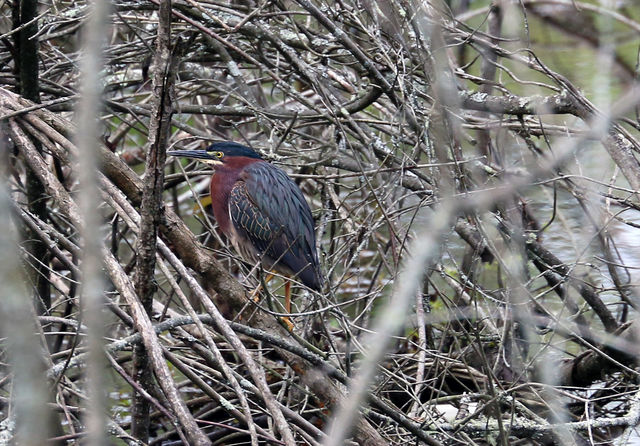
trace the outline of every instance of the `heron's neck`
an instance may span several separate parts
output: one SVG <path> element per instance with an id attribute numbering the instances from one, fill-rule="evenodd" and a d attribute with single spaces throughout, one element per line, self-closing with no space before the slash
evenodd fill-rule
<path id="1" fill-rule="evenodd" d="M 229 196 L 232 188 L 237 182 L 242 180 L 241 175 L 244 168 L 255 162 L 260 162 L 261 160 L 252 158 L 242 157 L 236 157 L 225 162 L 223 165 L 217 166 L 214 174 L 211 179 L 210 188 L 212 205 L 214 216 L 221 230 L 228 236 L 231 232 L 231 223 L 228 206 Z"/>

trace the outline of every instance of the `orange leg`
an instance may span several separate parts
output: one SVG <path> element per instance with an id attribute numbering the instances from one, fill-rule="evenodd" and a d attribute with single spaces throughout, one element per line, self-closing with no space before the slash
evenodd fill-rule
<path id="1" fill-rule="evenodd" d="M 258 302 L 259 300 L 259 294 L 262 289 L 262 284 L 259 284 L 254 290 L 251 294 L 250 297 L 254 302 Z M 274 275 L 269 273 L 265 278 L 264 283 L 266 284 L 270 282 L 274 277 Z"/>
<path id="2" fill-rule="evenodd" d="M 285 282 L 285 308 L 287 313 L 291 313 L 291 282 L 287 279 Z"/>
<path id="3" fill-rule="evenodd" d="M 285 309 L 287 313 L 291 313 L 291 283 L 289 280 L 285 280 Z M 284 317 L 280 319 L 286 326 L 286 327 L 290 332 L 293 331 L 294 325 L 291 321 L 289 317 Z"/>
<path id="4" fill-rule="evenodd" d="M 289 280 L 285 280 L 285 309 L 287 313 L 291 313 L 291 283 Z M 259 295 L 262 288 L 262 284 L 259 284 L 250 295 L 250 298 L 255 302 L 259 302 Z M 291 321 L 289 317 L 283 317 L 279 319 L 284 323 L 286 327 L 289 331 L 293 331 L 294 325 Z M 266 284 L 274 278 L 274 275 L 269 273 L 265 278 L 264 283 Z"/>

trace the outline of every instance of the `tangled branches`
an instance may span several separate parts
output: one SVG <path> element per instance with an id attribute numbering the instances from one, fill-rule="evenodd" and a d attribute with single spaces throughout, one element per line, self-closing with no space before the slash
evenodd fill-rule
<path id="1" fill-rule="evenodd" d="M 4 17 L 0 23 L 0 116 L 3 162 L 0 279 L 6 292 L 1 306 L 0 443 L 17 437 L 24 443 L 105 443 L 111 435 L 128 444 L 462 444 L 626 444 L 640 418 L 637 379 L 638 191 L 640 187 L 636 75 L 624 45 L 638 47 L 639 16 L 633 11 L 614 11 L 575 1 L 496 1 L 486 8 L 461 2 L 361 1 L 118 1 L 103 15 L 94 3 L 13 1 L 0 4 Z M 291 175 L 311 202 L 323 272 L 329 282 L 321 294 L 294 285 L 293 332 L 281 327 L 283 280 L 265 283 L 260 266 L 245 263 L 216 228 L 207 191 L 211 172 L 198 165 L 165 159 L 167 149 L 196 149 L 224 139 L 249 145 Z M 536 43 L 547 36 L 550 48 L 568 41 L 582 51 L 577 60 L 595 66 L 594 73 L 575 72 Z M 99 85 L 102 100 L 91 97 Z"/>

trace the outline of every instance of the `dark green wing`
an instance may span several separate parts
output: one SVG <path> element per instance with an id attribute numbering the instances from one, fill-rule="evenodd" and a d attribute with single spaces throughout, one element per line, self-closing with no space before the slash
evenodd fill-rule
<path id="1" fill-rule="evenodd" d="M 241 176 L 241 180 L 233 188 L 230 195 L 229 206 L 232 223 L 240 238 L 249 242 L 262 257 L 264 262 L 287 274 L 294 274 L 308 287 L 317 290 L 321 289 L 321 277 L 316 250 L 314 226 L 310 209 L 300 189 L 282 170 L 266 162 L 255 162 L 246 167 Z"/>

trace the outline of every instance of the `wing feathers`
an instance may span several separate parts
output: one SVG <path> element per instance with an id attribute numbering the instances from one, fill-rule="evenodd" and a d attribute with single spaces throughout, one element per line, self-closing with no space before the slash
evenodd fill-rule
<path id="1" fill-rule="evenodd" d="M 274 267 L 288 274 L 296 274 L 304 284 L 313 289 L 320 289 L 319 263 L 317 258 L 313 220 L 309 207 L 300 189 L 282 170 L 265 162 L 257 162 L 246 167 L 241 181 L 237 182 L 230 194 L 229 206 L 232 223 L 240 236 L 249 240 L 251 244 L 264 261 L 270 262 L 269 268 Z"/>

